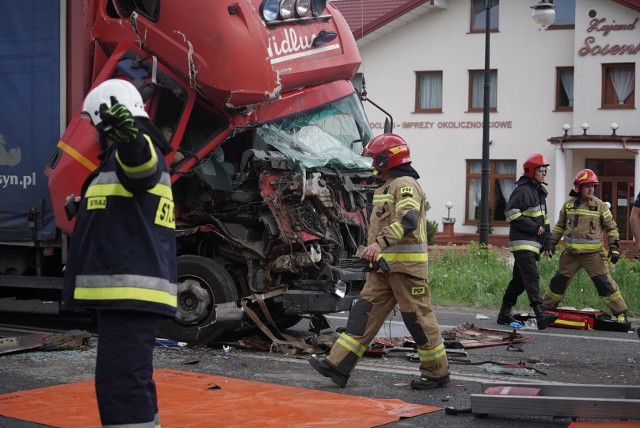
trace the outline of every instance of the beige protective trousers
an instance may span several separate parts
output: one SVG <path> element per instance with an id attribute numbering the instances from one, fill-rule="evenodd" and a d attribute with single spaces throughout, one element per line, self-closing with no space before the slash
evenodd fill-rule
<path id="1" fill-rule="evenodd" d="M 555 308 L 563 297 L 571 281 L 580 268 L 584 268 L 587 273 L 592 280 L 600 297 L 611 311 L 613 315 L 617 315 L 627 310 L 627 306 L 617 284 L 611 276 L 609 271 L 607 257 L 604 252 L 586 253 L 575 253 L 565 250 L 560 257 L 558 268 L 553 278 L 551 279 L 549 288 L 545 293 L 543 299 L 543 307 L 547 309 L 551 309 Z"/>
<path id="2" fill-rule="evenodd" d="M 418 278 L 402 273 L 370 272 L 360 296 L 350 312 L 346 330 L 340 336 L 332 348 L 326 361 L 348 377 L 397 303 L 405 324 L 417 345 L 417 349 L 420 361 L 420 371 L 423 378 L 441 378 L 449 373 L 447 357 L 434 311 L 430 306 L 430 298 L 427 280 Z"/>

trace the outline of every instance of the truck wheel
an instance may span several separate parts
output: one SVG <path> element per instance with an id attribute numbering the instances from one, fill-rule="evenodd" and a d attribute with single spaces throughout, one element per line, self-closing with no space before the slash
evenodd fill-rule
<path id="1" fill-rule="evenodd" d="M 204 343 L 215 339 L 225 331 L 215 323 L 216 317 L 215 304 L 238 301 L 238 294 L 233 280 L 229 274 L 221 265 L 210 259 L 200 256 L 186 255 L 178 257 L 177 262 L 178 287 L 177 300 L 177 313 L 174 319 L 163 321 L 161 328 L 161 334 L 165 337 L 173 340 L 190 343 Z"/>

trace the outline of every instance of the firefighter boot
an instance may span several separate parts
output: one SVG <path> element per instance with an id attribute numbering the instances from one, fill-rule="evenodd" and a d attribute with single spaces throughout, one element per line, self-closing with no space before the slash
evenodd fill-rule
<path id="1" fill-rule="evenodd" d="M 511 306 L 506 305 L 502 304 L 500 311 L 497 318 L 497 324 L 504 325 L 509 325 L 513 322 L 518 322 L 513 316 L 511 312 Z"/>
<path id="2" fill-rule="evenodd" d="M 616 315 L 615 316 L 616 321 L 621 324 L 626 325 L 630 328 L 631 326 L 629 319 L 628 311 L 624 311 Z"/>
<path id="3" fill-rule="evenodd" d="M 439 378 L 435 378 L 421 377 L 417 379 L 411 381 L 411 388 L 418 390 L 426 390 L 446 386 L 450 383 L 450 377 L 448 374 L 444 376 Z"/>
<path id="4" fill-rule="evenodd" d="M 324 359 L 322 360 L 317 359 L 314 355 L 309 360 L 309 362 L 314 369 L 323 376 L 328 377 L 336 384 L 341 387 L 345 387 L 349 379 L 349 375 L 346 375 L 328 363 Z"/>
<path id="5" fill-rule="evenodd" d="M 535 306 L 534 305 L 533 309 L 536 316 L 536 319 L 538 330 L 542 330 L 546 328 L 550 324 L 557 320 L 557 315 L 545 312 L 545 310 L 541 307 L 543 306 L 539 304 Z"/>

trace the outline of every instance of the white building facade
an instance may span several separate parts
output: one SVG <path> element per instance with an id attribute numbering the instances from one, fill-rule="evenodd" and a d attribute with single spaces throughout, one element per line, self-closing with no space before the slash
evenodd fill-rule
<path id="1" fill-rule="evenodd" d="M 536 1 L 493 0 L 490 40 L 491 95 L 490 132 L 490 187 L 489 196 L 491 236 L 508 234 L 508 226 L 504 219 L 504 205 L 522 171 L 522 164 L 530 154 L 541 153 L 550 162 L 548 210 L 552 225 L 557 220 L 559 208 L 567 198 L 577 172 L 584 168 L 592 168 L 600 178 L 599 196 L 610 203 L 623 239 L 632 239 L 628 226 L 629 214 L 640 180 L 640 118 L 636 109 L 635 91 L 640 71 L 637 64 L 640 53 L 640 2 L 604 0 L 555 0 L 557 21 L 546 30 L 540 30 L 532 20 L 530 8 Z M 482 155 L 482 116 L 485 45 L 485 0 L 434 0 L 423 4 L 358 38 L 362 60 L 360 72 L 364 75 L 368 97 L 391 114 L 394 124 L 394 132 L 404 137 L 410 146 L 414 166 L 418 171 L 431 208 L 427 218 L 437 221 L 441 231 L 443 218 L 448 217 L 447 202 L 451 202 L 450 216 L 456 219 L 455 232 L 472 233 L 478 230 Z M 364 104 L 374 133 L 382 132 L 385 115 L 368 102 Z M 334 0 L 337 7 L 350 0 Z M 363 7 L 373 2 L 361 0 Z"/>

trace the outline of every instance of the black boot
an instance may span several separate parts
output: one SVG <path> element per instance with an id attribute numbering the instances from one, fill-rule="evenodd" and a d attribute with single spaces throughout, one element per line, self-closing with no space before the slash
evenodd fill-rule
<path id="1" fill-rule="evenodd" d="M 550 324 L 557 320 L 557 314 L 548 313 L 541 307 L 543 306 L 539 304 L 535 306 L 534 305 L 533 309 L 536 316 L 536 319 L 538 330 L 542 330 L 546 328 Z"/>
<path id="2" fill-rule="evenodd" d="M 501 325 L 509 325 L 513 322 L 518 322 L 513 316 L 511 313 L 511 306 L 510 306 L 504 304 L 503 303 L 497 318 L 497 323 Z"/>

